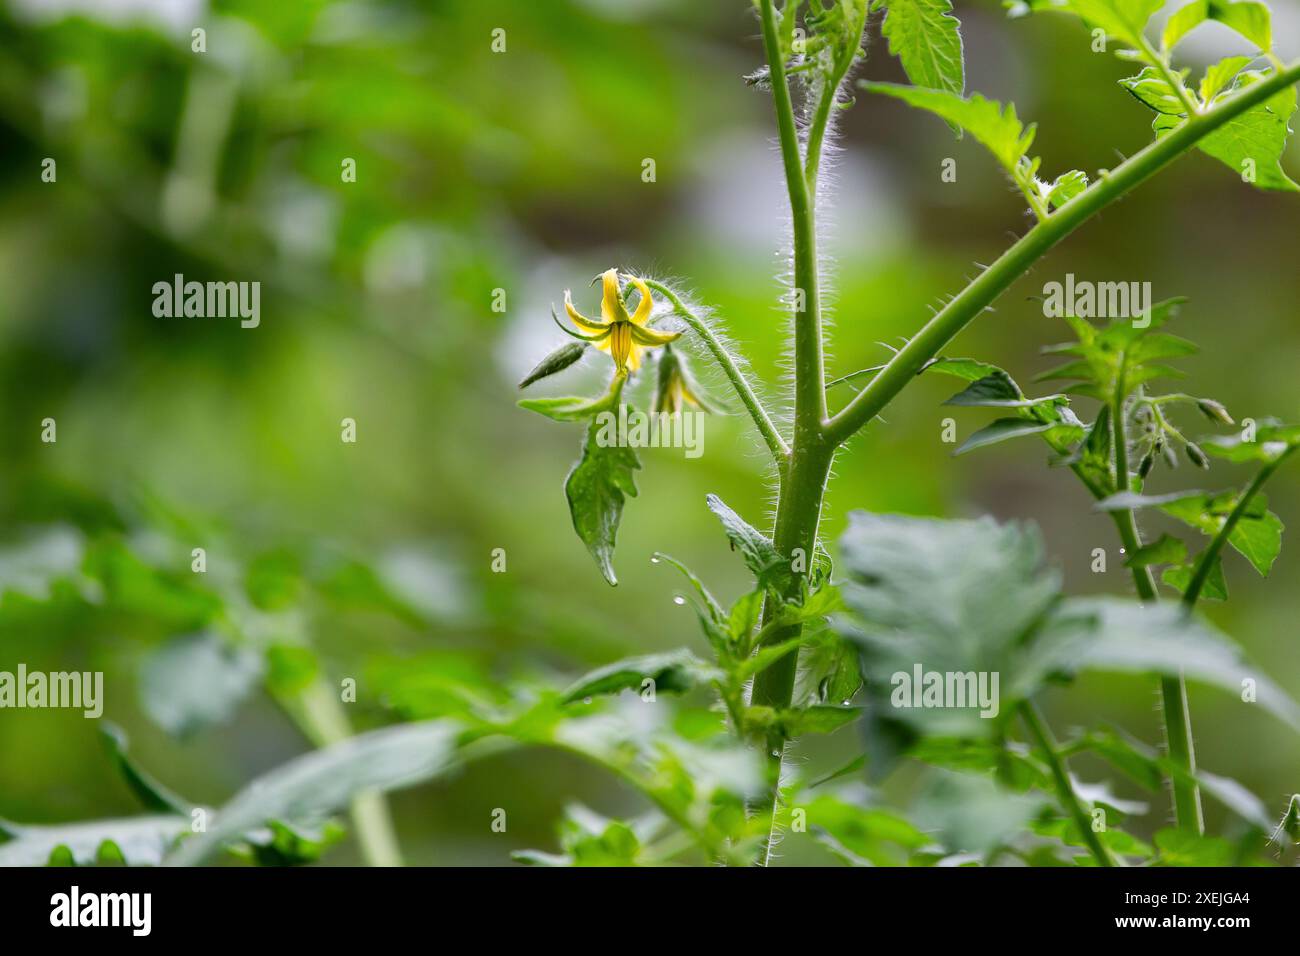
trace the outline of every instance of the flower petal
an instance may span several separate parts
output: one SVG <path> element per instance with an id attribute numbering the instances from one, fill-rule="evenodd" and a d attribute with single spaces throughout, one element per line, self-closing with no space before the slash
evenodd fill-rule
<path id="1" fill-rule="evenodd" d="M 602 317 L 606 323 L 629 322 L 630 318 L 622 299 L 619 286 L 618 273 L 616 269 L 609 269 L 604 272 L 601 277 L 603 284 L 602 309 Z"/>
<path id="2" fill-rule="evenodd" d="M 634 287 L 640 292 L 641 297 L 636 310 L 631 319 L 634 325 L 644 327 L 649 321 L 653 307 L 653 302 L 650 290 L 643 280 L 631 275 L 629 278 Z"/>
<path id="3" fill-rule="evenodd" d="M 570 290 L 565 290 L 564 298 L 566 311 L 569 318 L 580 331 L 590 335 L 608 334 L 609 324 L 596 322 L 587 318 L 575 309 L 572 303 Z"/>
<path id="4" fill-rule="evenodd" d="M 598 343 L 608 338 L 610 333 L 607 327 L 597 333 L 588 335 L 577 332 L 572 329 L 565 326 L 558 318 L 552 306 L 551 313 L 553 320 L 557 326 L 566 334 L 576 339 L 587 342 Z M 582 326 L 584 327 L 601 328 L 596 326 Z"/>
<path id="5" fill-rule="evenodd" d="M 638 344 L 649 347 L 663 346 L 678 339 L 683 332 L 666 332 L 642 327 L 638 325 L 631 325 L 631 335 Z"/>

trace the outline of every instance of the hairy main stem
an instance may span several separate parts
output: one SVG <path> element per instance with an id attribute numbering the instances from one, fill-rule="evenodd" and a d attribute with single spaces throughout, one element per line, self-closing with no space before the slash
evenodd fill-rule
<path id="1" fill-rule="evenodd" d="M 794 270 L 795 410 L 791 454 L 780 469 L 779 497 L 773 535 L 774 547 L 804 571 L 792 575 L 785 598 L 796 596 L 814 559 L 824 491 L 836 445 L 825 436 L 826 402 L 816 243 L 815 204 L 817 157 L 811 151 L 805 164 L 799 144 L 790 92 L 780 51 L 772 0 L 761 0 L 761 20 L 791 210 Z M 799 654 L 787 654 L 755 677 L 750 704 L 782 709 L 791 705 Z M 761 849 L 759 862 L 765 865 L 770 861 L 773 829 L 780 798 L 780 775 L 787 739 L 775 731 L 766 741 L 766 766 L 770 797 L 758 812 L 769 814 L 769 834 Z M 814 130 L 818 133 L 810 148 L 819 151 L 826 120 L 820 109 L 828 98 L 833 100 L 837 88 L 822 89 Z M 802 625 L 770 629 L 765 643 L 774 644 L 799 637 Z M 779 612 L 779 604 L 769 601 L 765 607 L 761 624 L 768 626 Z"/>

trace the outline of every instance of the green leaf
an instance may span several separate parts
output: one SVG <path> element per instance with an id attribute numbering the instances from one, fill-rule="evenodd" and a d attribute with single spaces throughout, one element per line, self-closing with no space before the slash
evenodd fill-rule
<path id="1" fill-rule="evenodd" d="M 582 342 L 570 342 L 562 345 L 547 355 L 519 382 L 518 387 L 522 389 L 536 382 L 566 369 L 582 358 L 589 346 Z"/>
<path id="2" fill-rule="evenodd" d="M 128 753 L 129 742 L 126 732 L 116 725 L 106 722 L 101 728 L 101 734 L 113 763 L 132 791 L 145 808 L 156 813 L 189 815 L 196 804 L 181 797 L 157 781 L 148 773 L 136 765 Z"/>
<path id="3" fill-rule="evenodd" d="M 830 734 L 842 727 L 859 719 L 862 715 L 862 709 L 840 705 L 813 705 L 803 708 L 780 710 L 776 716 L 776 721 L 786 739 L 794 739 L 807 734 Z"/>
<path id="4" fill-rule="evenodd" d="M 1161 507 L 1167 504 L 1187 500 L 1205 498 L 1205 493 L 1198 490 L 1183 490 L 1157 495 L 1146 495 L 1131 491 L 1119 491 L 1095 503 L 1094 510 L 1106 512 L 1124 510 L 1137 510 L 1149 507 Z"/>
<path id="5" fill-rule="evenodd" d="M 1043 567 L 1041 541 L 1033 529 L 990 521 L 947 521 L 854 513 L 840 547 L 851 578 L 841 588 L 854 617 L 837 624 L 860 647 L 870 701 L 880 716 L 909 723 L 928 736 L 988 737 L 996 723 L 971 704 L 969 688 L 958 701 L 945 683 L 931 686 L 931 675 L 987 677 L 1000 715 L 1012 713 L 1017 703 L 1038 691 L 1047 680 L 1088 670 L 1177 674 L 1238 693 L 1244 677 L 1254 679 L 1262 706 L 1299 729 L 1300 709 L 1263 675 L 1245 665 L 1237 648 L 1220 633 L 1176 604 L 1143 605 L 1115 598 L 1060 599 L 1059 577 Z M 924 701 L 924 686 L 948 694 L 942 701 Z"/>
<path id="6" fill-rule="evenodd" d="M 880 82 L 862 82 L 862 87 L 868 91 L 898 98 L 915 107 L 927 110 L 968 132 L 990 151 L 1007 172 L 1014 177 L 1018 166 L 1032 144 L 1035 128 L 1032 124 L 1026 129 L 1018 118 L 1013 104 L 1003 105 L 996 101 L 989 100 L 977 93 L 965 98 L 947 91 Z"/>
<path id="7" fill-rule="evenodd" d="M 1016 683 L 1024 639 L 1059 598 L 1059 577 L 1042 566 L 1042 542 L 1034 529 L 1015 524 L 999 525 L 990 519 L 954 521 L 852 512 L 841 545 L 842 562 L 850 577 L 840 588 L 854 617 L 835 622 L 844 635 L 860 647 L 868 697 L 879 716 L 924 728 L 929 736 L 986 736 L 995 721 L 980 717 L 981 705 L 968 698 L 962 706 L 916 708 L 907 695 L 894 699 L 900 675 L 910 681 L 916 667 L 942 674 L 985 673 L 988 690 L 992 673 L 1000 673 L 1000 716 L 1006 718 L 1014 695 L 1025 689 Z M 1033 675 L 1025 675 L 1024 687 L 1037 686 Z"/>
<path id="8" fill-rule="evenodd" d="M 969 358 L 949 358 L 941 357 L 931 361 L 924 366 L 923 371 L 931 370 L 954 376 L 970 382 L 976 381 L 996 373 L 1006 374 L 1002 369 L 988 363 Z"/>
<path id="9" fill-rule="evenodd" d="M 1056 178 L 1048 190 L 1047 197 L 1050 206 L 1054 209 L 1059 208 L 1086 190 L 1088 183 L 1088 176 L 1080 170 L 1070 170 Z"/>
<path id="10" fill-rule="evenodd" d="M 1238 74 L 1256 58 L 1248 56 L 1229 56 L 1208 67 L 1201 81 L 1198 92 L 1202 102 L 1208 103 L 1233 81 Z"/>
<path id="11" fill-rule="evenodd" d="M 1290 131 L 1289 123 L 1298 103 L 1295 86 L 1288 86 L 1272 97 L 1235 117 L 1200 140 L 1197 145 L 1200 150 L 1222 162 L 1245 180 L 1262 189 L 1282 191 L 1300 191 L 1300 186 L 1288 177 L 1280 165 Z M 1237 76 L 1230 90 L 1220 96 L 1231 96 L 1271 74 L 1267 71 L 1245 71 Z M 1176 117 L 1162 115 L 1157 117 L 1153 126 L 1159 137 L 1181 124 Z"/>
<path id="12" fill-rule="evenodd" d="M 612 586 L 618 583 L 612 564 L 617 533 L 626 497 L 637 495 L 634 472 L 641 467 L 634 449 L 614 444 L 601 444 L 599 425 L 593 421 L 585 436 L 580 459 L 566 478 L 565 490 L 575 531 L 591 553 L 607 582 Z"/>
<path id="13" fill-rule="evenodd" d="M 671 652 L 629 658 L 598 668 L 581 677 L 564 692 L 562 701 L 568 703 L 599 695 L 615 694 L 628 689 L 640 692 L 646 680 L 653 680 L 656 692 L 683 693 L 721 676 L 719 671 L 705 663 L 688 650 L 683 649 Z"/>
<path id="14" fill-rule="evenodd" d="M 1158 113 L 1182 116 L 1187 113 L 1187 108 L 1183 103 L 1176 90 L 1172 88 L 1162 72 L 1153 66 L 1147 66 L 1136 76 L 1120 80 L 1119 84 L 1134 96 L 1137 100 Z"/>
<path id="15" fill-rule="evenodd" d="M 531 850 L 512 852 L 512 858 L 524 864 L 551 867 L 560 866 L 583 867 L 635 866 L 648 861 L 643 859 L 643 840 L 651 838 L 662 822 L 662 817 L 649 818 L 645 821 L 627 822 L 609 819 L 579 804 L 573 804 L 565 808 L 565 815 L 559 827 L 562 855 Z"/>
<path id="16" fill-rule="evenodd" d="M 98 862 L 101 847 L 110 842 L 128 865 L 157 865 L 180 835 L 190 830 L 190 818 L 183 816 L 168 814 L 94 821 L 74 824 L 46 826 L 14 824 L 0 819 L 0 831 L 11 837 L 10 841 L 0 846 L 0 867 L 21 866 L 41 866 L 61 860 L 64 865 L 93 865 Z"/>
<path id="17" fill-rule="evenodd" d="M 973 434 L 955 450 L 954 455 L 963 454 L 978 448 L 1015 438 L 1042 433 L 1058 426 L 1053 422 L 1044 423 L 1021 418 L 1005 418 L 996 420 Z"/>
<path id="18" fill-rule="evenodd" d="M 679 571 L 689 582 L 702 602 L 713 624 L 721 625 L 725 624 L 727 617 L 720 605 L 700 579 L 684 564 L 669 555 L 657 551 L 652 557 L 653 562 L 663 561 Z"/>
<path id="19" fill-rule="evenodd" d="M 828 640 L 807 644 L 800 651 L 794 699 L 797 703 L 812 703 L 847 704 L 862 686 L 857 649 L 853 644 L 836 636 Z"/>
<path id="20" fill-rule="evenodd" d="M 1267 501 L 1262 494 L 1255 494 L 1251 499 L 1247 507 L 1228 536 L 1228 543 L 1248 560 L 1263 577 L 1267 575 L 1280 550 L 1283 524 L 1278 516 L 1267 510 Z M 1161 510 L 1209 536 L 1217 535 L 1239 500 L 1236 491 L 1213 495 L 1201 494 L 1186 496 L 1161 504 Z"/>
<path id="21" fill-rule="evenodd" d="M 1271 20 L 1270 10 L 1266 5 L 1255 0 L 1194 0 L 1170 16 L 1163 31 L 1162 44 L 1166 50 L 1171 49 L 1194 28 L 1207 20 L 1214 20 L 1224 24 L 1254 44 L 1260 51 L 1267 52 L 1272 49 Z"/>
<path id="22" fill-rule="evenodd" d="M 1222 567 L 1222 557 L 1216 555 L 1200 595 L 1200 600 L 1214 600 L 1223 601 L 1228 599 L 1228 591 Z M 1181 594 L 1185 593 L 1190 584 L 1195 571 L 1195 563 L 1166 568 L 1162 574 L 1161 581 Z"/>
<path id="23" fill-rule="evenodd" d="M 913 852 L 929 847 L 933 841 L 928 835 L 894 812 L 853 802 L 842 796 L 827 795 L 816 797 L 804 806 L 810 832 L 833 854 L 851 866 L 896 866 L 905 864 Z"/>
<path id="24" fill-rule="evenodd" d="M 1144 29 L 1150 17 L 1164 6 L 1164 0 L 1068 0 L 1068 6 L 1079 16 L 1093 26 L 1103 29 L 1108 35 L 1121 41 L 1136 50 L 1141 49 L 1144 39 Z"/>
<path id="25" fill-rule="evenodd" d="M 1197 867 L 1231 867 L 1236 860 L 1237 853 L 1232 843 L 1222 838 L 1199 835 L 1193 832 L 1184 830 L 1164 829 L 1155 834 L 1154 841 L 1159 852 L 1156 864 L 1166 866 Z"/>
<path id="26" fill-rule="evenodd" d="M 142 707 L 153 722 L 174 736 L 185 737 L 205 728 L 227 722 L 260 681 L 264 668 L 263 657 L 248 647 L 233 645 L 211 631 L 173 639 L 151 651 L 140 663 L 139 688 Z"/>
<path id="27" fill-rule="evenodd" d="M 1055 666 L 1068 673 L 1083 669 L 1136 673 L 1183 674 L 1188 678 L 1239 695 L 1244 678 L 1253 680 L 1258 688 L 1258 703 L 1295 729 L 1300 730 L 1300 709 L 1283 691 L 1257 670 L 1246 665 L 1239 649 L 1201 618 L 1187 615 L 1183 608 L 1170 604 L 1144 605 L 1118 598 L 1077 598 L 1063 602 L 1053 626 L 1061 632 L 1053 636 L 1048 652 Z"/>
<path id="28" fill-rule="evenodd" d="M 1155 541 L 1145 545 L 1129 555 L 1124 563 L 1126 567 L 1135 568 L 1166 564 L 1181 564 L 1187 556 L 1187 545 L 1181 540 L 1165 534 Z"/>
<path id="29" fill-rule="evenodd" d="M 1258 461 L 1267 463 L 1275 460 L 1290 449 L 1300 445 L 1300 426 L 1282 424 L 1274 419 L 1260 419 L 1252 430 L 1228 436 L 1210 436 L 1200 440 L 1199 445 L 1209 454 L 1234 462 Z"/>
<path id="30" fill-rule="evenodd" d="M 612 411 L 618 400 L 618 395 L 606 395 L 594 399 L 575 396 L 522 399 L 517 403 L 520 408 L 533 411 L 559 422 L 583 421 L 592 418 L 601 412 Z"/>
<path id="31" fill-rule="evenodd" d="M 770 539 L 750 525 L 716 495 L 710 493 L 706 498 L 707 506 L 720 520 L 733 550 L 739 551 L 747 567 L 762 584 L 766 585 L 789 571 L 790 564 L 776 549 Z"/>
<path id="32" fill-rule="evenodd" d="M 880 31 L 888 42 L 890 53 L 899 58 L 910 81 L 916 86 L 946 91 L 960 95 L 964 90 L 964 63 L 959 21 L 953 16 L 951 0 L 880 0 L 875 6 L 888 8 Z"/>
<path id="33" fill-rule="evenodd" d="M 308 821 L 321 820 L 345 806 L 358 794 L 407 787 L 435 776 L 448 768 L 454 754 L 459 725 L 449 721 L 427 721 L 368 732 L 297 758 L 253 780 L 209 820 L 206 831 L 190 836 L 164 861 L 172 866 L 198 865 L 217 851 L 221 845 L 273 820 Z"/>
<path id="34" fill-rule="evenodd" d="M 1248 560 L 1261 576 L 1267 576 L 1280 551 L 1282 534 L 1284 526 L 1280 518 L 1271 511 L 1259 518 L 1242 517 L 1229 535 L 1228 543 Z"/>

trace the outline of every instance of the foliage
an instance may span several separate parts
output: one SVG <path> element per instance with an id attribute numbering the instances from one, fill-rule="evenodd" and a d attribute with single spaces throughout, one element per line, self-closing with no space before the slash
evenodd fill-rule
<path id="1" fill-rule="evenodd" d="M 951 339 L 1076 226 L 1194 147 L 1266 190 L 1295 191 L 1281 166 L 1300 70 L 1274 57 L 1268 8 L 1254 0 L 1225 4 L 1194 0 L 1170 18 L 1158 46 L 1146 35 L 1156 0 L 1036 0 L 1015 10 L 1066 12 L 1118 43 L 1118 56 L 1141 67 L 1121 88 L 1154 114 L 1154 142 L 1116 169 L 1041 178 L 1034 133 L 1013 106 L 967 92 L 961 27 L 947 0 L 754 0 L 767 60 L 748 80 L 772 99 L 791 206 L 791 416 L 774 416 L 712 314 L 676 284 L 617 267 L 602 272 L 601 319 L 587 319 L 565 292 L 568 343 L 546 353 L 518 387 L 578 373 L 593 352 L 610 356 L 609 378 L 594 394 L 521 399 L 519 407 L 584 433 L 564 489 L 573 530 L 610 586 L 623 511 L 637 495 L 638 454 L 604 430 L 646 405 L 669 417 L 717 409 L 686 371 L 688 359 L 718 372 L 766 448 L 778 495 L 769 536 L 713 492 L 703 498 L 748 585 L 729 603 L 684 562 L 660 553 L 653 560 L 679 574 L 702 635 L 694 647 L 635 654 L 565 679 L 531 663 L 505 668 L 470 645 L 412 655 L 396 652 L 370 670 L 373 727 L 356 733 L 343 705 L 358 679 L 341 673 L 318 639 L 340 615 L 422 630 L 437 616 L 385 562 L 318 543 L 244 549 L 228 541 L 207 577 L 182 573 L 195 521 L 157 503 L 70 495 L 0 564 L 1 610 L 125 626 L 140 640 L 137 685 L 142 711 L 165 733 L 182 739 L 228 722 L 261 695 L 279 705 L 312 748 L 250 781 L 216 808 L 181 797 L 132 754 L 121 732 L 106 734 L 106 758 L 147 814 L 61 825 L 1 822 L 0 863 L 199 865 L 225 852 L 261 866 L 312 863 L 342 837 L 344 813 L 369 863 L 402 861 L 382 792 L 451 778 L 467 765 L 519 748 L 548 748 L 608 773 L 641 796 L 643 812 L 620 820 L 570 800 L 557 827 L 557 850 L 516 850 L 515 860 L 540 867 L 770 862 L 780 833 L 805 834 L 846 865 L 1223 865 L 1273 862 L 1294 851 L 1298 800 L 1277 813 L 1239 784 L 1196 766 L 1183 680 L 1238 694 L 1247 683 L 1263 708 L 1300 731 L 1300 708 L 1194 608 L 1200 598 L 1227 598 L 1226 548 L 1267 576 L 1280 552 L 1283 525 L 1260 490 L 1300 443 L 1300 428 L 1269 419 L 1192 440 L 1177 416 L 1189 408 L 1222 429 L 1239 427 L 1218 399 L 1154 390 L 1196 346 L 1169 331 L 1179 300 L 1099 326 L 1069 310 L 1073 340 L 1046 349 L 1065 361 L 1033 379 L 1065 383 L 1059 392 L 1030 398 L 1008 372 L 985 361 L 939 355 Z M 1028 204 L 1035 225 L 918 331 L 838 410 L 828 399 L 817 215 L 827 193 L 822 156 L 871 29 L 878 29 L 912 85 L 865 81 L 860 87 L 935 114 L 988 149 Z M 1051 464 L 1071 470 L 1115 524 L 1138 597 L 1068 597 L 1032 525 L 853 512 L 833 558 L 824 534 L 823 496 L 838 452 L 925 370 L 962 380 L 948 407 L 995 409 L 996 419 L 967 438 L 957 455 L 1032 435 L 1047 443 Z M 1165 698 L 1166 752 L 1101 722 L 1058 741 L 1039 710 L 1044 697 L 1088 671 L 1156 677 Z M 1259 49 L 1217 61 L 1194 86 L 1172 52 L 1204 20 L 1219 20 Z M 1155 464 L 1177 465 L 1179 451 L 1198 470 L 1215 458 L 1255 468 L 1240 487 L 1147 493 Z M 785 762 L 803 738 L 839 734 L 854 758 L 826 776 Z M 906 760 L 925 766 L 923 790 L 909 806 L 891 807 L 871 788 Z M 1133 800 L 1071 774 L 1068 761 L 1084 754 L 1115 770 L 1145 795 Z M 1144 539 L 1137 520 L 1158 512 L 1209 539 L 1199 551 L 1180 533 Z M 1140 821 L 1170 787 L 1176 824 L 1143 838 Z M 1233 821 L 1221 836 L 1205 834 L 1200 794 L 1223 804 Z M 944 699 L 950 688 L 994 680 L 990 700 Z M 1153 568 L 1180 601 L 1159 604 Z"/>

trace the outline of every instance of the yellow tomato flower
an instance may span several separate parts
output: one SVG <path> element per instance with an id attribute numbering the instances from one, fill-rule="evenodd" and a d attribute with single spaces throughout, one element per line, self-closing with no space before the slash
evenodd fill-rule
<path id="1" fill-rule="evenodd" d="M 573 307 L 570 290 L 565 290 L 564 297 L 566 313 L 578 332 L 560 326 L 566 333 L 593 344 L 596 348 L 610 354 L 618 371 L 625 374 L 637 370 L 641 364 L 644 348 L 662 346 L 679 338 L 681 332 L 662 332 L 647 327 L 653 307 L 651 291 L 643 280 L 634 276 L 627 277 L 641 295 L 634 314 L 629 314 L 620 290 L 619 274 L 616 269 L 609 269 L 599 277 L 603 283 L 603 293 L 601 309 L 602 321 L 596 321 L 585 317 Z"/>

